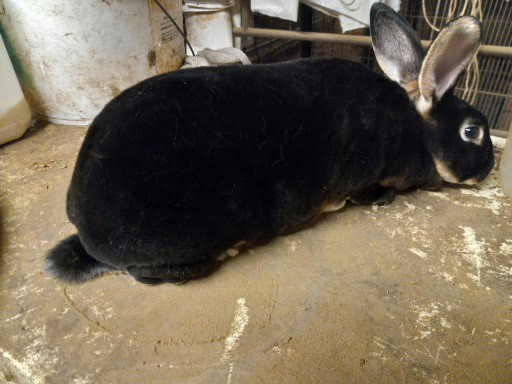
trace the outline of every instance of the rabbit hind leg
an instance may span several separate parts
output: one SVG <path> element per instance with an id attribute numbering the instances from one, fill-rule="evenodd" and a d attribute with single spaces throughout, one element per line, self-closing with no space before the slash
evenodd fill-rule
<path id="1" fill-rule="evenodd" d="M 168 264 L 147 266 L 131 266 L 127 268 L 128 273 L 136 280 L 142 283 L 154 285 L 168 282 L 178 284 L 182 284 L 192 279 L 207 276 L 213 271 L 217 264 L 216 259 L 205 259 L 186 264 L 172 265 Z"/>

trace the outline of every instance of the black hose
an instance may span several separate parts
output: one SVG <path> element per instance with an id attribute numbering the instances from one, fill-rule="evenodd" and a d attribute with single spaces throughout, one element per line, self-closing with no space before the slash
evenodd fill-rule
<path id="1" fill-rule="evenodd" d="M 175 21 L 158 0 L 154 0 L 154 1 L 158 6 L 170 20 L 174 25 L 177 29 L 178 31 L 184 39 L 186 44 L 188 45 L 193 56 L 195 56 L 195 53 L 191 45 L 183 31 L 181 29 Z"/>

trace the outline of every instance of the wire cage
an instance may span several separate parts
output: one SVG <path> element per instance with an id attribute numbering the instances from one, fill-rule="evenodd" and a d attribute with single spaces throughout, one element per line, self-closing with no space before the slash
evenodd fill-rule
<path id="1" fill-rule="evenodd" d="M 512 122 L 512 58 L 479 54 L 477 68 L 473 62 L 473 68 L 462 76 L 457 83 L 456 94 L 471 103 L 488 117 L 490 128 L 506 133 L 510 129 Z M 253 62 L 273 62 L 296 59 L 302 57 L 336 57 L 361 62 L 376 71 L 380 71 L 371 47 L 335 43 L 317 42 L 302 42 L 286 40 L 261 38 L 254 37 L 245 49 Z M 440 0 L 435 1 L 415 0 L 402 0 L 400 12 L 418 33 L 422 40 L 432 40 L 437 33 L 432 27 L 440 27 L 446 23 L 449 15 L 469 14 L 468 1 Z M 502 0 L 480 1 L 483 30 L 483 44 L 497 46 L 512 46 L 512 1 Z M 308 30 L 316 32 L 342 33 L 339 20 L 301 5 L 298 23 L 281 20 L 257 14 L 253 15 L 254 26 L 258 28 L 268 28 L 290 30 Z M 365 28 L 349 32 L 347 34 L 369 36 L 369 29 Z"/>

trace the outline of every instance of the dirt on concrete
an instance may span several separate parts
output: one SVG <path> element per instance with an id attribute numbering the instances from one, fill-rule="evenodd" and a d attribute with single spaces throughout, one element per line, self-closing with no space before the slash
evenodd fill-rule
<path id="1" fill-rule="evenodd" d="M 415 191 L 400 195 L 391 206 L 352 206 L 328 215 L 315 226 L 248 251 L 228 261 L 211 276 L 182 285 L 145 286 L 122 273 L 110 274 L 81 285 L 64 285 L 44 274 L 44 254 L 58 242 L 75 231 L 65 215 L 65 197 L 77 153 L 87 128 L 43 125 L 31 129 L 22 140 L 0 147 L 0 383 L 210 383 L 512 383 L 512 202 L 501 193 L 496 170 L 477 188 L 450 187 L 437 192 Z"/>

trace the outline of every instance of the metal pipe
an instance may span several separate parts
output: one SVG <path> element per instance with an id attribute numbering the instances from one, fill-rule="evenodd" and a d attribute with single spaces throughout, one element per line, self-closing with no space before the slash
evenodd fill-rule
<path id="1" fill-rule="evenodd" d="M 281 30 L 275 29 L 251 28 L 233 27 L 233 36 L 249 36 L 269 38 L 275 38 L 292 40 L 309 41 L 329 42 L 365 46 L 371 46 L 371 38 L 367 36 L 337 34 L 331 33 L 309 32 Z M 481 45 L 478 53 L 485 55 L 512 58 L 512 47 L 488 45 Z M 428 47 L 431 42 L 423 40 L 422 43 L 424 47 Z"/>
<path id="2" fill-rule="evenodd" d="M 490 134 L 493 136 L 504 138 L 507 138 L 508 136 L 508 132 L 503 130 L 500 130 L 490 129 Z"/>
<path id="3" fill-rule="evenodd" d="M 300 20 L 300 27 L 301 31 L 311 31 L 312 27 L 313 9 L 305 4 L 299 4 Z M 301 43 L 300 54 L 302 58 L 311 57 L 312 53 L 312 45 L 313 45 L 311 41 L 304 41 Z"/>

